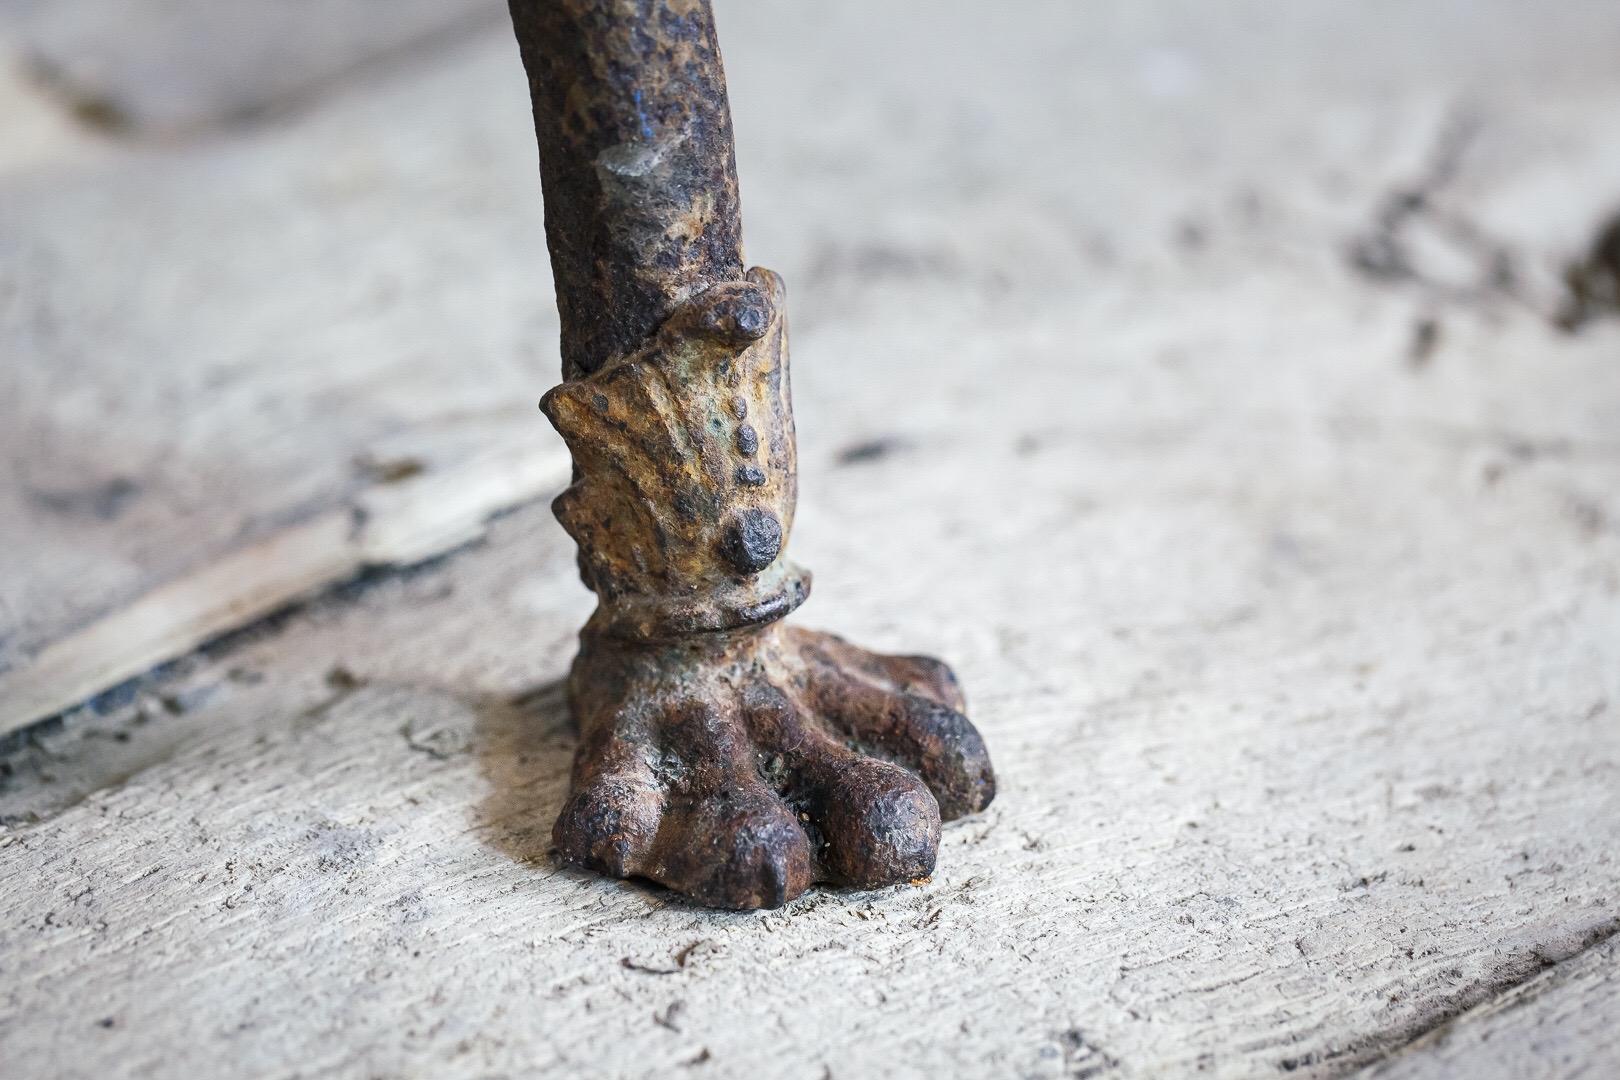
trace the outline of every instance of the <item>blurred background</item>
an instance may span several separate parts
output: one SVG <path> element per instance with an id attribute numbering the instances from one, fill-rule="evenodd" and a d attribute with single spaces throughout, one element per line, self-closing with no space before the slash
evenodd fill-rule
<path id="1" fill-rule="evenodd" d="M 781 269 L 793 286 L 804 438 L 923 436 L 975 423 L 989 397 L 1032 438 L 1091 421 L 1158 431 L 1180 451 L 1222 416 L 1259 410 L 1292 423 L 1331 413 L 1537 430 L 1524 391 L 1565 392 L 1553 439 L 1614 437 L 1613 404 L 1583 367 L 1521 361 L 1527 350 L 1588 352 L 1602 347 L 1558 336 L 1614 309 L 1614 243 L 1601 245 L 1620 198 L 1620 124 L 1609 115 L 1620 17 L 1601 0 L 1569 0 L 1532 13 L 1519 2 L 1075 3 L 1026 0 L 1002 9 L 962 3 L 720 3 L 752 260 Z M 0 492 L 0 669 L 17 666 L 72 626 L 374 482 L 377 461 L 449 464 L 475 451 L 551 438 L 531 405 L 556 376 L 555 329 L 525 86 L 498 0 L 5 0 L 0 5 L 0 184 L 3 488 Z M 1491 350 L 1499 361 L 1434 362 L 1483 338 L 1534 332 L 1549 340 Z"/>
<path id="2" fill-rule="evenodd" d="M 1135 1061 L 1142 1074 L 1343 1072 L 1614 930 L 1620 643 L 1620 7 L 1611 0 L 1015 0 L 714 0 L 732 96 L 749 259 L 782 272 L 790 289 L 802 495 L 791 553 L 818 575 L 804 619 L 880 648 L 941 654 L 959 667 L 1004 785 L 984 828 L 951 833 L 936 888 L 871 902 L 914 937 L 875 938 L 829 904 L 779 927 L 804 984 L 726 982 L 713 1008 L 747 1015 L 766 984 L 815 1076 L 813 1016 L 923 1069 L 952 1069 L 950 1046 L 988 1000 L 1003 1005 L 968 1058 L 991 1071 L 1064 1076 Z M 393 875 L 535 873 L 479 846 L 488 836 L 541 861 L 570 751 L 558 719 L 527 807 L 478 832 L 397 803 L 391 778 L 432 768 L 437 813 L 461 814 L 501 708 L 563 672 L 590 602 L 546 503 L 568 479 L 567 456 L 534 405 L 560 371 L 527 88 L 503 3 L 492 0 L 0 0 L 0 741 L 0 825 L 29 830 L 38 889 L 74 895 L 78 873 L 44 855 L 104 836 L 87 795 L 115 783 L 146 854 L 96 849 L 114 894 L 163 853 L 147 902 L 189 912 L 195 861 L 244 849 L 302 873 L 312 819 L 395 821 Z M 479 917 L 518 940 L 554 917 L 570 950 L 458 967 L 458 1009 L 507 996 L 492 971 L 539 995 L 595 960 L 628 981 L 592 1020 L 665 1008 L 569 905 L 622 914 L 644 901 L 609 884 L 517 878 Z M 245 1053 L 342 1054 L 361 1028 L 384 1045 L 408 997 L 465 955 L 440 940 L 374 998 L 344 1000 L 346 1035 L 284 1017 L 238 1036 Z M 632 1062 L 662 1060 L 665 1027 L 571 1028 L 536 1015 L 463 1060 L 496 1071 L 561 1039 Z M 934 971 L 925 995 L 829 994 L 854 926 L 882 972 Z M 203 842 L 162 792 L 220 790 L 221 775 L 263 799 Z M 281 940 L 300 940 L 308 910 L 364 936 L 387 897 L 356 892 L 262 916 Z M 183 993 L 130 960 L 131 1009 L 196 1024 Z M 21 1030 L 12 1060 L 39 1063 L 76 1036 L 53 1015 Z M 750 1062 L 746 1030 L 718 1022 L 703 1035 L 717 1062 Z M 185 954 L 212 957 L 211 906 L 176 921 Z M 158 1036 L 104 1066 L 192 1061 Z M 109 986 L 97 960 L 53 987 L 75 1001 Z M 704 923 L 743 962 L 754 953 L 746 924 Z M 1193 994 L 1241 971 L 1253 1000 Z M 645 932 L 689 937 L 686 914 L 652 913 Z M 267 969 L 243 966 L 220 983 L 258 996 Z"/>

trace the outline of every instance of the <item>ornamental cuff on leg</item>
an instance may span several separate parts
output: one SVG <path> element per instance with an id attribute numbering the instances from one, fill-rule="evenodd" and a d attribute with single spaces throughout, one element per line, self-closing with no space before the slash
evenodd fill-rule
<path id="1" fill-rule="evenodd" d="M 756 267 L 740 282 L 715 285 L 684 303 L 639 351 L 609 361 L 589 376 L 563 383 L 546 394 L 540 405 L 573 454 L 577 479 L 553 504 L 557 518 L 579 545 L 582 577 L 600 600 L 592 626 L 615 637 L 658 640 L 776 621 L 808 597 L 810 575 L 783 558 L 796 502 L 796 453 L 790 396 L 784 284 L 778 274 Z"/>

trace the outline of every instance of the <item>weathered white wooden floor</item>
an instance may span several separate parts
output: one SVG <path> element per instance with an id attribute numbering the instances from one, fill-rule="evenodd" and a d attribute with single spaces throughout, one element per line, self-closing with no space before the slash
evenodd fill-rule
<path id="1" fill-rule="evenodd" d="M 172 76 L 200 46 L 129 26 L 139 3 L 7 0 L 0 12 L 0 429 L 0 902 L 0 1074 L 6 1077 L 1005 1076 L 1615 1077 L 1620 1055 L 1620 316 L 1565 329 L 1566 280 L 1620 207 L 1620 14 L 1611 3 L 1149 1 L 1115 5 L 717 1 L 735 106 L 750 255 L 789 280 L 803 476 L 794 555 L 816 571 L 817 595 L 798 617 L 880 648 L 934 652 L 956 663 L 998 767 L 1001 795 L 981 817 L 948 827 L 932 882 L 878 893 L 815 892 L 778 913 L 712 914 L 658 891 L 556 869 L 546 850 L 572 747 L 558 685 L 589 602 L 545 502 L 567 468 L 534 404 L 558 366 L 524 81 L 495 4 L 413 5 L 373 40 L 347 0 L 308 14 L 311 46 L 292 68 L 262 41 L 289 32 L 279 7 L 233 2 L 181 94 Z M 224 580 L 260 583 L 206 614 L 235 633 L 41 726 L 52 692 L 78 700 L 154 660 L 153 629 Z M 496 474 L 445 518 L 421 510 Z M 387 528 L 329 532 L 358 505 Z M 301 590 L 315 595 L 269 620 L 254 617 Z"/>

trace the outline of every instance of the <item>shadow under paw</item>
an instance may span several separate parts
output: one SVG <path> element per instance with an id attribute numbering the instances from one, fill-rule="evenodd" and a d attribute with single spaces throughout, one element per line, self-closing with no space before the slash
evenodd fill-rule
<path id="1" fill-rule="evenodd" d="M 568 758 L 573 742 L 568 715 L 565 681 L 557 680 L 540 686 L 512 700 L 482 700 L 474 744 L 479 766 L 490 789 L 475 813 L 477 825 L 485 843 L 520 863 L 544 863 L 553 847 L 548 827 L 566 795 Z"/>

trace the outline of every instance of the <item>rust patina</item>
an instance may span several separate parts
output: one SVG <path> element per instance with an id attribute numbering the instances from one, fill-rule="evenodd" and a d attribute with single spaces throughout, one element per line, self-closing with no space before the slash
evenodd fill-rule
<path id="1" fill-rule="evenodd" d="M 578 544 L 581 576 L 599 599 L 569 677 L 570 704 L 580 735 L 569 797 L 553 830 L 560 858 L 613 876 L 650 878 L 707 905 L 729 908 L 779 907 L 817 881 L 872 888 L 926 877 L 934 868 L 941 822 L 984 809 L 995 793 L 990 761 L 950 669 L 932 658 L 882 655 L 780 621 L 809 596 L 810 575 L 784 557 L 796 499 L 796 455 L 789 386 L 785 287 L 778 274 L 744 265 L 730 114 L 708 0 L 511 0 L 511 10 L 531 89 L 561 329 L 564 380 L 541 403 L 573 454 L 576 481 L 554 503 L 558 519 Z"/>

